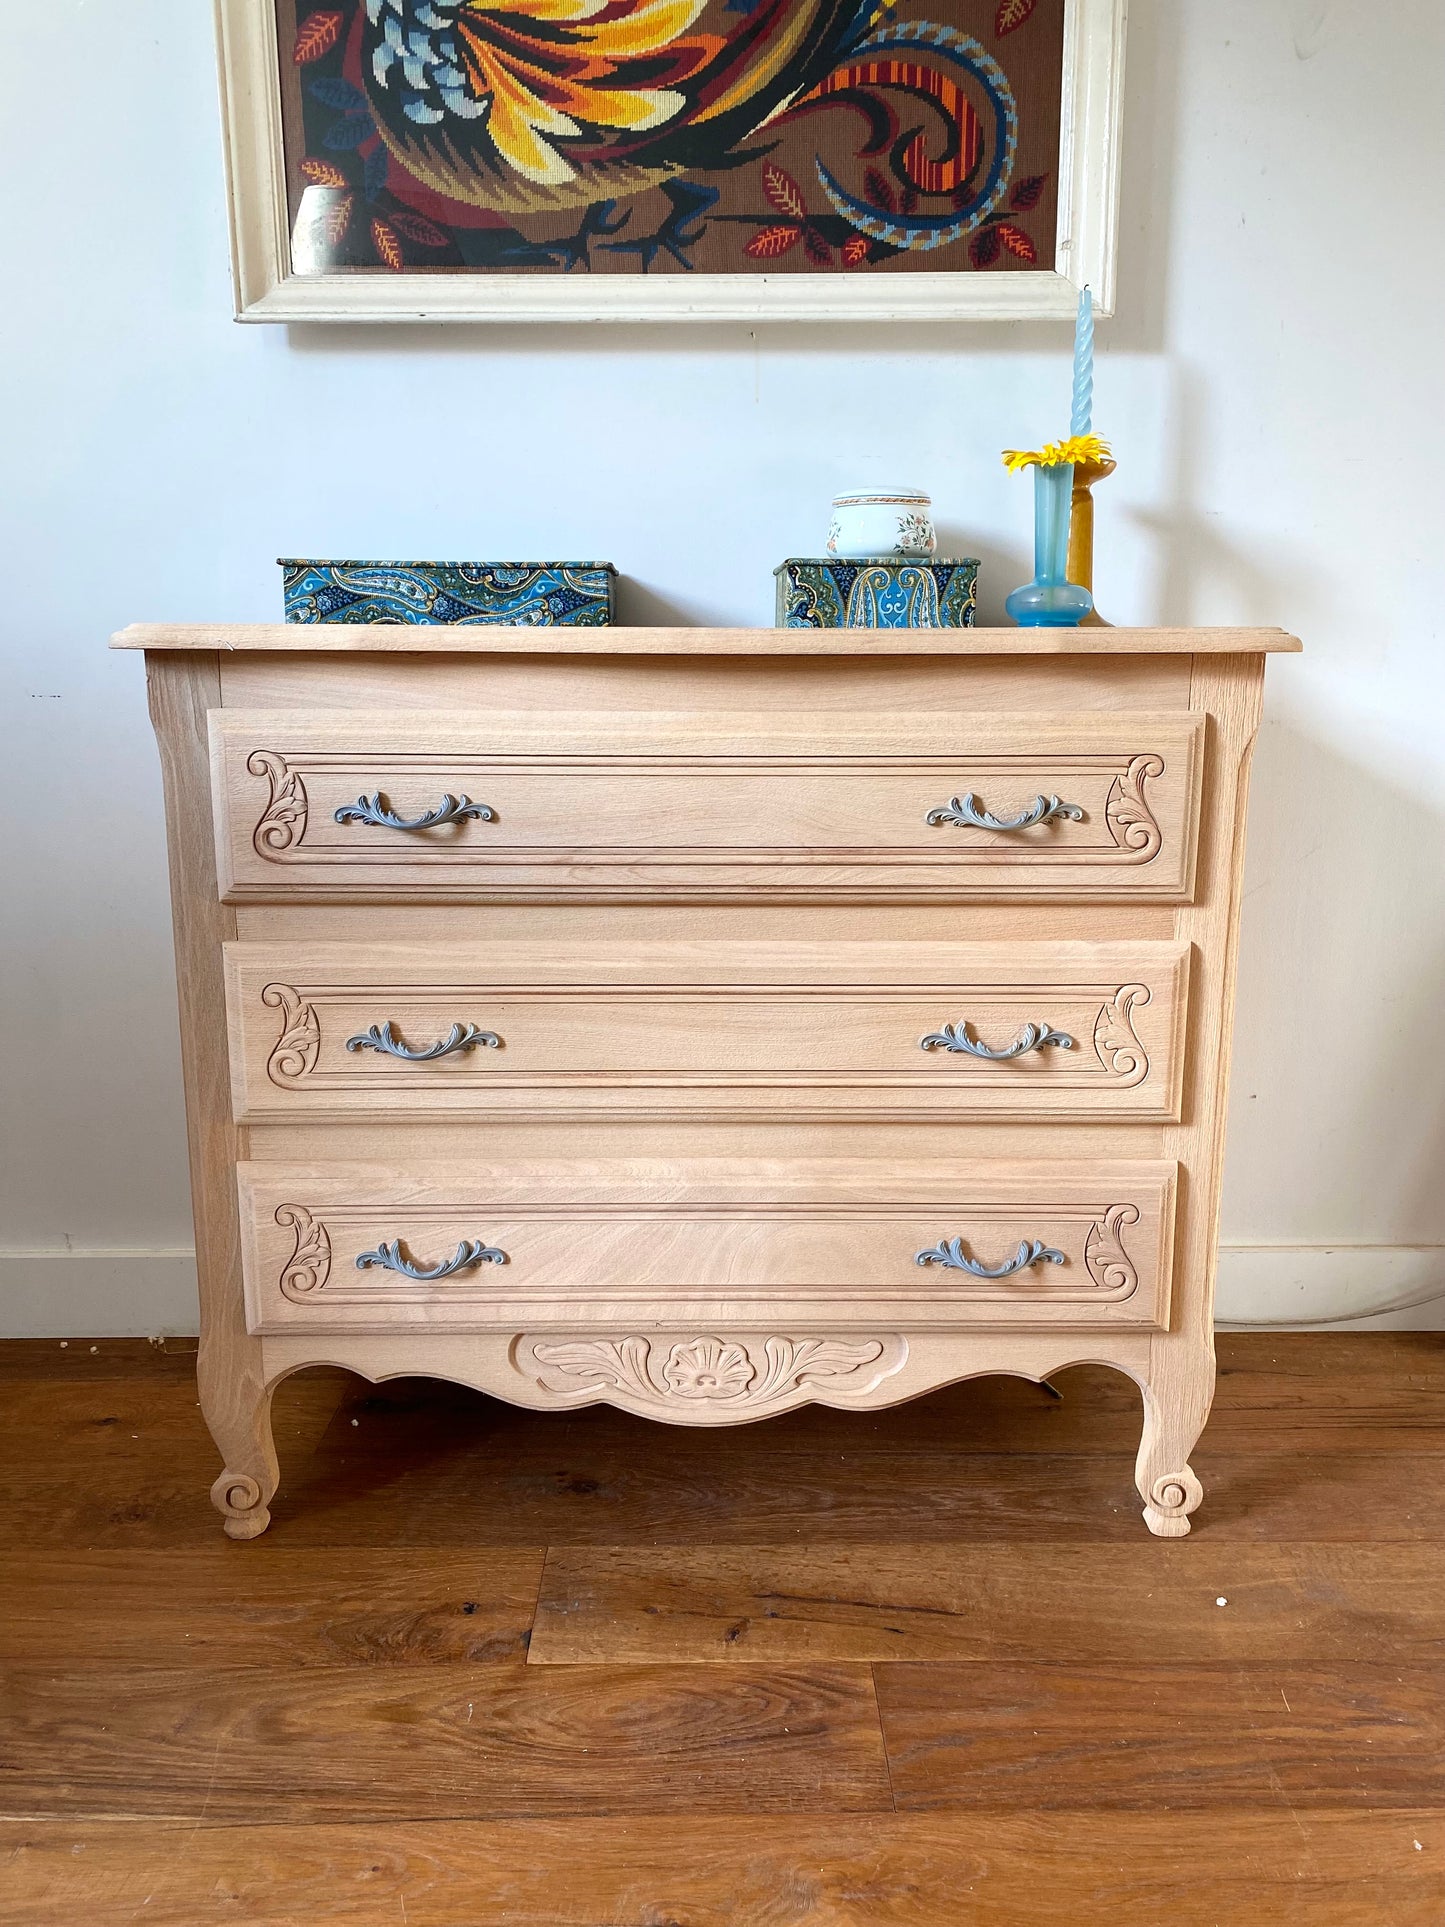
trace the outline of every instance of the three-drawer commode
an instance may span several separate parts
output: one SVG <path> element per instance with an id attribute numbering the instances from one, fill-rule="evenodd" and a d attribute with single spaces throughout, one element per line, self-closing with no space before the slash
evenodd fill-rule
<path id="1" fill-rule="evenodd" d="M 1078 1361 L 1116 1365 L 1142 1388 L 1144 1426 L 1136 1477 L 1150 1529 L 1179 1536 L 1202 1495 L 1188 1459 L 1213 1397 L 1211 1306 L 1248 761 L 1259 719 L 1264 654 L 1299 646 L 1281 631 L 577 631 L 279 627 L 132 628 L 116 644 L 145 650 L 165 776 L 202 1314 L 200 1398 L 225 1464 L 213 1494 L 233 1537 L 264 1531 L 279 1475 L 268 1416 L 274 1385 L 306 1364 L 449 1378 L 538 1410 L 609 1402 L 650 1418 L 706 1426 L 762 1419 L 810 1401 L 867 1411 L 985 1372 L 1044 1378 Z"/>

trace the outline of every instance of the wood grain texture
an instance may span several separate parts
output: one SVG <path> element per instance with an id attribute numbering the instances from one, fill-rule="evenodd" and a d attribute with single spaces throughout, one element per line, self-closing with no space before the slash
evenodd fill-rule
<path id="1" fill-rule="evenodd" d="M 653 1812 L 884 1811 L 892 1802 L 868 1668 L 710 1669 L 532 1668 L 517 1663 L 288 1668 L 11 1670 L 0 1726 L 6 1804 L 11 1814 L 95 1815 L 113 1813 L 236 1824 Z"/>
<path id="2" fill-rule="evenodd" d="M 303 625 L 283 624 L 131 625 L 111 637 L 112 649 L 303 654 L 341 652 L 484 654 L 489 653 L 687 655 L 932 655 L 1181 653 L 1189 654 L 1299 651 L 1300 641 L 1279 628 L 1051 630 L 1013 628 L 923 631 L 739 629 L 616 626 L 601 630 L 492 626 Z"/>
<path id="3" fill-rule="evenodd" d="M 305 897 L 391 901 L 446 899 L 569 901 L 854 900 L 1122 897 L 1146 902 L 1185 900 L 1193 884 L 1203 714 L 1094 712 L 991 715 L 933 707 L 918 712 L 638 711 L 387 712 L 218 710 L 209 717 L 220 887 L 227 901 Z M 464 799 L 473 815 L 410 831 L 356 818 L 366 798 L 379 798 L 407 824 L 423 823 L 445 798 Z M 1021 828 L 982 827 L 946 812 L 963 796 L 1003 824 L 1056 796 L 1069 811 Z"/>
<path id="4" fill-rule="evenodd" d="M 541 1549 L 481 1547 L 446 1554 L 356 1549 L 340 1561 L 331 1553 L 272 1545 L 242 1572 L 224 1542 L 181 1550 L 113 1551 L 103 1561 L 104 1586 L 97 1589 L 95 1555 L 81 1551 L 32 1551 L 21 1572 L 13 1563 L 0 1573 L 0 1665 L 19 1668 L 50 1663 L 63 1652 L 74 1670 L 129 1668 L 222 1671 L 233 1669 L 457 1664 L 469 1667 L 525 1658 L 544 1563 Z"/>
<path id="5" fill-rule="evenodd" d="M 1188 950 L 1177 944 L 850 944 L 745 942 L 620 944 L 490 942 L 475 946 L 371 941 L 358 944 L 243 943 L 226 946 L 233 1099 L 237 1119 L 286 1121 L 315 1116 L 841 1118 L 899 1121 L 967 1118 L 1160 1120 L 1179 1115 Z M 376 1040 L 418 1052 L 457 1036 L 457 1026 L 481 1040 L 419 1063 L 397 1058 Z M 1032 1032 L 1043 1040 L 1015 1056 L 970 1056 L 967 1044 L 1004 1054 Z"/>
<path id="6" fill-rule="evenodd" d="M 893 1540 L 839 1550 L 768 1546 L 724 1549 L 554 1548 L 549 1555 L 529 1654 L 532 1663 L 795 1663 L 799 1661 L 1019 1661 L 1047 1652 L 1051 1662 L 1145 1664 L 1204 1661 L 1323 1665 L 1329 1662 L 1431 1664 L 1445 1651 L 1445 1555 L 1429 1547 L 1216 1547 L 1203 1555 L 1165 1543 L 1144 1558 L 1124 1547 L 906 1544 Z"/>
<path id="7" fill-rule="evenodd" d="M 248 1539 L 265 1530 L 278 1473 L 259 1347 L 246 1328 L 233 1167 L 248 1149 L 245 1131 L 230 1120 L 222 945 L 236 936 L 235 915 L 220 902 L 206 772 L 205 719 L 221 700 L 215 654 L 191 657 L 169 654 L 147 656 L 149 702 L 163 770 L 185 1098 L 201 1319 L 197 1372 L 202 1404 L 224 1466 L 211 1491 L 229 1536 Z"/>
<path id="8" fill-rule="evenodd" d="M 256 1927 L 333 1923 L 341 1927 L 799 1927 L 1172 1927 L 1436 1927 L 1445 1913 L 1445 1816 L 1430 1808 L 1314 1812 L 1276 1803 L 1249 1811 L 1079 1812 L 690 1817 L 682 1829 L 675 1818 L 227 1827 L 82 1821 L 0 1823 L 6 1886 L 0 1909 L 4 1927 L 203 1927 L 221 1920 Z"/>
<path id="9" fill-rule="evenodd" d="M 319 1361 L 381 1381 L 427 1372 L 542 1408 L 610 1398 L 650 1416 L 721 1425 L 819 1399 L 858 1411 L 1000 1369 L 1041 1377 L 1078 1363 L 1109 1362 L 1134 1379 L 1145 1421 L 1136 1474 L 1151 1530 L 1182 1535 L 1201 1492 L 1188 1457 L 1208 1409 L 1213 1371 L 1208 1336 L 1244 787 L 1267 635 L 1208 631 L 1186 652 L 1162 631 L 1045 639 L 907 634 L 897 652 L 698 631 L 679 649 L 668 633 L 510 638 L 495 632 L 298 632 L 292 629 L 211 632 L 204 691 L 166 724 L 182 747 L 175 787 L 193 839 L 207 812 L 199 795 L 201 709 L 211 736 L 216 866 L 192 863 L 183 892 L 201 970 L 190 1021 L 220 1034 L 213 942 L 411 941 L 421 978 L 385 984 L 387 993 L 471 990 L 434 974 L 442 941 L 690 943 L 699 957 L 721 935 L 755 950 L 847 938 L 985 941 L 1030 957 L 1022 989 L 1070 987 L 1032 977 L 1050 943 L 1161 942 L 1192 953 L 1190 1001 L 1140 978 L 1167 1027 L 1168 1102 L 1114 1111 L 920 1116 L 806 1109 L 795 1093 L 828 1084 L 837 1019 L 821 972 L 792 1013 L 724 995 L 685 1011 L 662 984 L 583 987 L 612 1054 L 571 1070 L 588 1037 L 575 1027 L 514 1074 L 524 1104 L 580 1078 L 636 1091 L 655 1050 L 698 1102 L 690 1116 L 584 1108 L 512 1116 L 392 1109 L 384 1127 L 390 1176 L 356 1191 L 356 1168 L 378 1155 L 372 1109 L 268 1112 L 254 1097 L 355 1075 L 325 979 L 276 977 L 250 987 L 283 1028 L 263 1036 L 237 1012 L 230 1039 L 250 1159 L 233 1124 L 216 1171 L 239 1164 L 247 1187 L 249 1328 L 263 1335 L 259 1378 L 233 1375 L 222 1496 L 236 1533 L 261 1528 L 274 1475 L 266 1400 L 285 1375 Z M 988 1234 L 1064 1253 L 1062 1269 L 1001 1292 L 951 1263 L 892 1288 L 887 1170 L 924 1145 L 959 1172 L 986 1153 L 1021 1182 L 1037 1167 L 1048 1183 L 1011 1198 L 933 1197 L 922 1205 L 977 1206 L 978 1225 L 937 1231 L 994 1265 Z M 677 1154 L 748 1157 L 783 1186 L 740 1201 L 632 1194 L 622 1167 Z M 1170 1173 L 1165 1190 L 1086 1203 L 1089 1223 L 1065 1223 L 1060 1176 L 1119 1170 L 1130 1157 Z M 378 1258 L 399 1238 L 422 1270 L 479 1236 L 508 1256 L 503 1272 L 405 1281 Z M 379 791 L 408 818 L 451 794 L 488 806 L 435 833 L 373 826 L 358 799 Z M 962 822 L 964 791 L 1001 816 L 1055 793 L 1079 809 L 1013 833 Z M 788 1094 L 765 1112 L 708 1105 L 713 1060 Z M 799 1195 L 790 1174 L 810 1158 L 872 1174 L 839 1203 Z M 598 1194 L 525 1199 L 528 1179 L 564 1160 L 595 1160 Z M 867 1076 L 886 1079 L 885 1016 L 853 1014 Z M 417 1186 L 452 1167 L 488 1174 L 487 1195 Z M 439 1003 L 413 995 L 388 1021 L 441 1019 Z M 794 1032 L 795 1056 L 771 1072 L 755 1060 Z M 260 1193 L 310 1172 L 316 1199 Z M 847 901 L 871 914 L 829 925 L 822 915 Z M 450 1091 L 491 1073 L 468 1061 Z M 518 1037 L 533 1019 L 519 1007 L 505 1018 Z M 216 923 L 217 889 L 241 906 Z M 930 1243 L 910 1216 L 906 1245 Z M 1025 1227 L 1003 1205 L 1045 1218 Z"/>
<path id="10" fill-rule="evenodd" d="M 1184 655 L 789 655 L 438 654 L 369 653 L 349 656 L 341 678 L 334 655 L 224 654 L 221 658 L 223 701 L 227 708 L 273 710 L 363 710 L 374 714 L 419 710 L 487 713 L 539 708 L 552 713 L 611 711 L 792 711 L 838 715 L 930 707 L 1021 714 L 1083 710 L 1187 710 L 1193 657 Z"/>
<path id="11" fill-rule="evenodd" d="M 1157 1536 L 1183 1536 L 1202 1494 L 1189 1458 L 1209 1415 L 1215 1391 L 1213 1315 L 1250 769 L 1262 712 L 1264 663 L 1262 657 L 1198 658 L 1194 662 L 1190 702 L 1209 718 L 1210 746 L 1207 792 L 1200 813 L 1200 885 L 1194 901 L 1176 915 L 1176 935 L 1194 945 L 1196 996 L 1189 1023 L 1188 1050 L 1192 1087 L 1186 1098 L 1187 1123 L 1164 1128 L 1163 1145 L 1189 1162 L 1181 1209 L 1176 1219 L 1176 1265 L 1194 1288 L 1179 1297 L 1173 1327 L 1153 1340 L 1145 1390 L 1145 1421 L 1135 1473 L 1146 1522 Z"/>
<path id="12" fill-rule="evenodd" d="M 1433 1667 L 1402 1669 L 1399 1665 L 1239 1666 L 1228 1664 L 1071 1665 L 1037 1657 L 1032 1664 L 881 1666 L 874 1668 L 895 1802 L 900 1811 L 935 1809 L 986 1811 L 1062 1807 L 1149 1811 L 1307 1801 L 1314 1809 L 1407 1806 L 1445 1809 L 1445 1718 Z"/>
<path id="13" fill-rule="evenodd" d="M 1445 1912 L 1440 1666 L 1445 1340 L 1434 1334 L 1226 1335 L 1216 1411 L 1199 1462 L 1212 1499 L 1195 1538 L 1175 1545 L 1141 1535 L 1125 1462 L 1139 1396 L 1118 1374 L 1091 1367 L 1059 1374 L 1060 1397 L 1018 1379 L 982 1379 L 879 1414 L 806 1409 L 762 1426 L 668 1435 L 614 1410 L 535 1415 L 432 1381 L 373 1387 L 321 1370 L 282 1383 L 274 1406 L 291 1473 L 269 1536 L 244 1548 L 210 1537 L 201 1471 L 212 1455 L 190 1379 L 194 1351 L 127 1341 L 0 1345 L 0 1530 L 13 1553 L 0 1577 L 1 1923 L 8 1927 L 335 1923 L 353 1927 L 735 1927 L 955 1927 L 1437 1927 Z M 608 1663 L 562 1661 L 561 1640 L 593 1642 L 600 1626 Z M 543 1546 L 550 1549 L 529 1662 L 522 1657 Z"/>
<path id="14" fill-rule="evenodd" d="M 1097 1330 L 1159 1326 L 1167 1319 L 1175 1167 L 1144 1161 L 1059 1164 L 678 1159 L 669 1163 L 599 1159 L 496 1164 L 290 1165 L 268 1160 L 238 1166 L 247 1297 L 252 1328 L 269 1336 L 436 1332 L 564 1332 L 607 1342 L 674 1328 L 682 1342 L 739 1326 L 790 1337 L 794 1322 L 817 1335 L 950 1319 L 960 1327 L 957 1351 L 942 1359 L 934 1384 L 983 1368 L 968 1353 L 963 1328 Z M 377 1254 L 401 1240 L 399 1261 L 432 1270 L 478 1240 L 497 1257 L 429 1283 L 382 1267 Z M 743 1408 L 764 1382 L 739 1359 L 737 1384 L 713 1389 L 689 1417 L 722 1418 L 726 1395 Z M 962 1260 L 1005 1269 L 1034 1247 L 1059 1254 L 996 1278 L 979 1278 L 953 1263 L 952 1239 Z M 506 1380 L 477 1379 L 479 1354 L 464 1365 L 458 1352 L 458 1377 L 505 1393 Z M 701 1380 L 677 1395 L 702 1400 Z"/>

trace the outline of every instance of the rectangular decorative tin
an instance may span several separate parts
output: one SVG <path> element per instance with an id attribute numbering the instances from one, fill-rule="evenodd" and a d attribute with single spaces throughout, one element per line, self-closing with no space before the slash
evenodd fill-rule
<path id="1" fill-rule="evenodd" d="M 286 621 L 301 623 L 396 624 L 489 624 L 527 626 L 609 626 L 613 619 L 615 568 L 606 562 L 466 562 L 311 560 L 282 558 Z"/>
<path id="2" fill-rule="evenodd" d="M 792 558 L 776 568 L 776 623 L 782 628 L 929 628 L 973 626 L 978 565 L 977 559 L 917 559 L 896 557 L 874 559 Z"/>

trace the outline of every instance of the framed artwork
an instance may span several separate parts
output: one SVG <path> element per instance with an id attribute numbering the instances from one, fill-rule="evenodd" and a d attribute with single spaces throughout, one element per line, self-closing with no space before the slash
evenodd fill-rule
<path id="1" fill-rule="evenodd" d="M 321 0 L 216 0 L 237 312 L 242 321 L 866 319 L 1072 317 L 1079 287 L 1090 285 L 1098 312 L 1112 313 L 1126 0 Z"/>

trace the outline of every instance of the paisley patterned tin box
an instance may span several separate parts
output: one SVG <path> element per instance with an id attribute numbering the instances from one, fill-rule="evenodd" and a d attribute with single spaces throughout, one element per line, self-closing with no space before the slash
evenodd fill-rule
<path id="1" fill-rule="evenodd" d="M 607 626 L 612 623 L 616 570 L 609 562 L 402 562 L 282 559 L 286 621 L 302 623 L 400 624 L 490 624 L 528 626 Z"/>
<path id="2" fill-rule="evenodd" d="M 897 557 L 871 559 L 793 558 L 775 569 L 777 626 L 799 628 L 929 628 L 973 626 L 979 563 L 974 559 L 920 559 Z"/>

